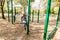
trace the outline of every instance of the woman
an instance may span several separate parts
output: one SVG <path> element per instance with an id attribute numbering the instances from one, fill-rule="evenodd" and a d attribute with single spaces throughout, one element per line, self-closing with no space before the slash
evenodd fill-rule
<path id="1" fill-rule="evenodd" d="M 24 25 L 25 31 L 26 29 L 27 23 L 26 18 L 26 14 L 23 14 L 22 18 L 21 16 L 21 21 Z"/>

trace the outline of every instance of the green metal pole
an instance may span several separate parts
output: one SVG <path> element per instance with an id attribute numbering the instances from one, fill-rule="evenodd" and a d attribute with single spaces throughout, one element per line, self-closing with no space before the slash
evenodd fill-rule
<path id="1" fill-rule="evenodd" d="M 38 12 L 38 16 L 37 23 L 39 23 L 39 9 Z"/>
<path id="2" fill-rule="evenodd" d="M 11 13 L 12 23 L 13 25 L 13 0 L 11 0 Z"/>
<path id="3" fill-rule="evenodd" d="M 27 20 L 28 18 L 27 23 L 27 35 L 29 35 L 29 27 L 30 15 L 30 0 L 28 0 L 28 15 L 26 16 L 28 16 Z"/>
<path id="4" fill-rule="evenodd" d="M 34 11 L 33 9 L 32 16 L 32 23 L 34 20 Z"/>
<path id="5" fill-rule="evenodd" d="M 46 40 L 47 31 L 48 27 L 49 19 L 50 8 L 51 4 L 51 0 L 48 0 L 48 2 L 46 12 L 46 17 L 44 25 L 44 33 L 43 40 Z"/>
<path id="6" fill-rule="evenodd" d="M 7 5 L 8 11 L 8 21 L 10 22 L 9 10 L 9 1 L 7 1 Z"/>

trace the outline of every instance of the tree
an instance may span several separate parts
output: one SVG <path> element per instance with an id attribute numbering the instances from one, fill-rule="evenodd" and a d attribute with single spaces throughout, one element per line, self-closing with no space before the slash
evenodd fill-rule
<path id="1" fill-rule="evenodd" d="M 20 4 L 24 7 L 24 14 L 25 12 L 26 7 L 28 4 L 28 0 L 20 0 Z M 31 0 L 31 2 L 34 2 L 34 0 Z"/>
<path id="2" fill-rule="evenodd" d="M 28 5 L 28 0 L 20 0 L 21 5 L 25 6 L 24 7 Z M 30 0 L 30 2 L 34 2 L 34 0 Z"/>
<path id="3" fill-rule="evenodd" d="M 5 19 L 4 12 L 3 7 L 4 9 L 4 6 L 5 0 L 0 0 L 1 8 L 2 14 L 2 18 Z"/>
<path id="4" fill-rule="evenodd" d="M 52 2 L 56 2 L 58 0 L 52 0 Z"/>

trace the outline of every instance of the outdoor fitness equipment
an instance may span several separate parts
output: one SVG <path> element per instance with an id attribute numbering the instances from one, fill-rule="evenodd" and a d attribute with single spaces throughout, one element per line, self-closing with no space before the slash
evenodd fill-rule
<path id="1" fill-rule="evenodd" d="M 28 10 L 27 21 L 27 35 L 29 35 L 29 28 L 30 16 L 30 0 L 28 0 Z"/>
<path id="2" fill-rule="evenodd" d="M 58 16 L 57 14 L 56 26 L 51 32 L 48 36 L 47 40 L 49 40 L 53 34 L 54 33 L 56 32 L 58 25 L 59 18 L 60 14 L 60 5 L 59 5 Z"/>
<path id="3" fill-rule="evenodd" d="M 44 33 L 43 40 L 46 40 L 47 30 L 48 29 L 49 17 L 50 12 L 51 0 L 48 0 L 46 11 L 46 16 L 44 26 Z"/>
<path id="4" fill-rule="evenodd" d="M 44 33 L 43 40 L 50 40 L 50 39 L 54 32 L 55 34 L 56 31 L 58 26 L 58 22 L 60 14 L 60 4 L 59 7 L 59 11 L 57 16 L 56 25 L 56 26 L 51 32 L 48 36 L 47 38 L 46 38 L 48 26 L 49 18 L 50 8 L 51 4 L 51 0 L 48 0 L 48 3 L 46 11 L 46 16 L 44 28 Z"/>

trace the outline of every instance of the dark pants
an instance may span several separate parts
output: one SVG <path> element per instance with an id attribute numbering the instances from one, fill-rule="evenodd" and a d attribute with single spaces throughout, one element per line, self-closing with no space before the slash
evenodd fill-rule
<path id="1" fill-rule="evenodd" d="M 27 26 L 26 22 L 25 24 L 24 22 L 24 28 L 26 31 Z"/>

